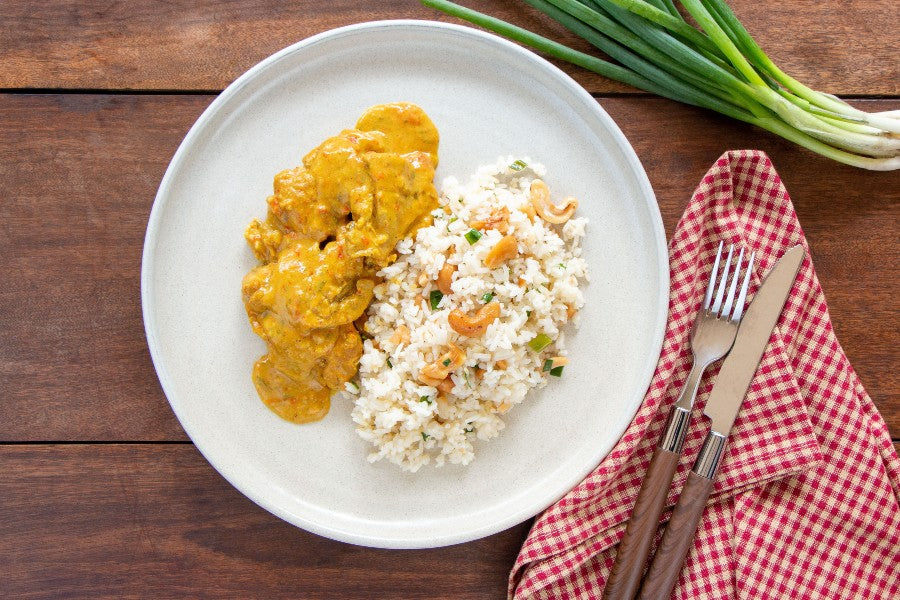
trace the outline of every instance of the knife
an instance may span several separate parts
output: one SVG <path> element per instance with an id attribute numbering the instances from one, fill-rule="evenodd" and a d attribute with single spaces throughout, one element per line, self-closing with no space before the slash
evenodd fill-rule
<path id="1" fill-rule="evenodd" d="M 713 389 L 705 405 L 704 414 L 711 419 L 711 428 L 689 475 L 650 567 L 639 596 L 640 600 L 664 600 L 670 598 L 687 554 L 692 545 L 694 535 L 712 488 L 725 447 L 727 439 L 740 408 L 805 256 L 804 247 L 797 245 L 787 251 L 771 270 L 761 285 L 742 320 L 734 346 L 722 366 Z"/>

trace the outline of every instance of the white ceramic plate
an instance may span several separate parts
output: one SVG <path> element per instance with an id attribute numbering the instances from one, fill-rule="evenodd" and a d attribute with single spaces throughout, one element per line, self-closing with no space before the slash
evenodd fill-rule
<path id="1" fill-rule="evenodd" d="M 260 506 L 301 528 L 335 539 L 365 545 L 396 548 L 431 547 L 467 541 L 495 533 L 535 515 L 577 484 L 611 449 L 633 417 L 649 383 L 660 350 L 667 310 L 668 270 L 661 219 L 647 178 L 629 143 L 598 103 L 565 74 L 534 54 L 497 37 L 467 28 L 423 21 L 389 21 L 345 27 L 300 42 L 259 63 L 227 88 L 198 119 L 177 151 L 160 186 L 148 224 L 142 264 L 142 302 L 148 343 L 161 384 L 180 422 L 204 456 L 231 483 Z M 324 421 L 299 427 L 281 420 L 260 403 L 250 379 L 251 366 L 265 348 L 249 327 L 240 296 L 241 278 L 256 263 L 241 234 L 251 218 L 263 216 L 275 173 L 298 164 L 307 151 L 354 122 L 368 106 L 395 101 L 417 102 L 429 114 L 441 133 L 437 182 L 451 174 L 466 180 L 477 166 L 507 154 L 526 155 L 546 165 L 551 191 L 580 198 L 579 213 L 591 219 L 584 247 L 592 275 L 580 329 L 570 339 L 572 360 L 564 375 L 511 412 L 505 430 L 497 440 L 476 443 L 476 459 L 467 467 L 424 468 L 417 474 L 404 473 L 390 463 L 368 464 L 369 446 L 355 434 L 348 404 L 336 400 Z"/>

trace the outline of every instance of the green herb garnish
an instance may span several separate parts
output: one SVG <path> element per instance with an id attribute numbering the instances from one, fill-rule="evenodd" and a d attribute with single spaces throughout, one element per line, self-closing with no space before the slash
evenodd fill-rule
<path id="1" fill-rule="evenodd" d="M 564 366 L 557 366 L 559 367 L 552 368 L 550 371 L 550 375 L 557 377 L 561 377 L 563 370 Z"/>
<path id="2" fill-rule="evenodd" d="M 470 245 L 475 244 L 483 235 L 482 233 L 475 229 L 470 229 L 464 236 Z"/>
<path id="3" fill-rule="evenodd" d="M 419 402 L 425 402 L 430 405 L 432 402 L 432 401 L 429 396 L 425 395 L 424 395 L 419 398 Z"/>
<path id="4" fill-rule="evenodd" d="M 429 295 L 430 305 L 432 310 L 436 310 L 438 307 L 443 297 L 443 293 L 438 290 L 432 290 Z"/>
<path id="5" fill-rule="evenodd" d="M 390 368 L 394 367 L 393 366 L 391 361 L 390 358 L 387 358 L 386 361 L 387 366 Z"/>
<path id="6" fill-rule="evenodd" d="M 423 442 L 427 440 L 430 437 L 429 434 L 425 433 L 426 432 L 421 432 L 421 437 L 422 435 Z"/>
<path id="7" fill-rule="evenodd" d="M 520 171 L 526 168 L 527 164 L 521 160 L 517 160 L 509 165 L 509 168 L 514 171 Z"/>
<path id="8" fill-rule="evenodd" d="M 539 352 L 548 346 L 552 341 L 550 337 L 544 333 L 540 333 L 534 338 L 528 342 L 529 347 L 534 351 Z"/>
<path id="9" fill-rule="evenodd" d="M 481 298 L 484 303 L 488 303 L 493 299 L 494 295 L 495 294 L 488 292 L 490 293 L 485 293 Z"/>
<path id="10" fill-rule="evenodd" d="M 442 363 L 444 366 L 448 366 L 451 364 L 451 360 L 449 358 L 442 361 Z"/>
<path id="11" fill-rule="evenodd" d="M 547 372 L 551 370 L 552 368 L 553 363 L 552 359 L 546 359 L 544 362 L 542 370 L 543 372 Z"/>

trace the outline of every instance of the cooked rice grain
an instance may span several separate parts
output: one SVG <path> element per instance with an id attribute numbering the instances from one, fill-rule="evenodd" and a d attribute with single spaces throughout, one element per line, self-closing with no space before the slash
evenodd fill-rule
<path id="1" fill-rule="evenodd" d="M 369 307 L 363 356 L 360 361 L 358 385 L 349 383 L 346 390 L 355 400 L 352 416 L 359 434 L 376 447 L 368 458 L 372 462 L 385 458 L 406 470 L 417 471 L 422 465 L 467 464 L 474 458 L 473 441 L 495 438 L 504 427 L 502 416 L 525 398 L 530 389 L 547 385 L 549 373 L 543 370 L 547 358 L 565 355 L 563 326 L 572 321 L 568 315 L 585 305 L 579 283 L 589 279 L 580 246 L 587 220 L 576 216 L 560 226 L 551 226 L 536 217 L 533 223 L 522 209 L 529 204 L 528 191 L 532 180 L 543 175 L 544 168 L 522 159 L 529 167 L 518 171 L 508 168 L 517 158 L 510 157 L 480 168 L 469 183 L 461 186 L 455 178 L 446 178 L 433 225 L 419 230 L 414 241 L 406 239 L 397 244 L 399 259 L 379 273 L 384 282 L 375 288 L 375 299 Z M 472 223 L 502 214 L 502 206 L 509 211 L 507 235 L 516 235 L 519 255 L 492 270 L 484 266 L 484 258 L 505 234 L 487 228 L 473 244 L 466 237 Z M 452 392 L 446 393 L 418 381 L 419 371 L 447 351 L 450 342 L 465 350 L 465 365 L 451 374 Z M 456 308 L 472 316 L 487 300 L 500 303 L 500 317 L 490 324 L 482 338 L 462 337 L 448 325 L 448 314 Z M 447 262 L 456 266 L 449 295 L 444 295 L 434 311 L 429 302 L 439 273 Z M 543 332 L 554 342 L 537 353 L 527 343 Z M 403 326 L 409 334 L 394 335 Z M 578 368 L 577 362 L 565 368 Z"/>

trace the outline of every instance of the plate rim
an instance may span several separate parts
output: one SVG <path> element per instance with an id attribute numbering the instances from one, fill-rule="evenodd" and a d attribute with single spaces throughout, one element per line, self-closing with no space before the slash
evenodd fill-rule
<path id="1" fill-rule="evenodd" d="M 602 462 L 619 441 L 640 407 L 654 373 L 662 347 L 668 317 L 670 277 L 666 237 L 659 206 L 645 170 L 632 145 L 598 101 L 569 75 L 539 55 L 502 37 L 467 26 L 428 20 L 400 19 L 357 23 L 325 31 L 292 44 L 256 63 L 225 88 L 200 115 L 183 138 L 165 171 L 151 207 L 141 255 L 141 304 L 144 329 L 152 363 L 163 392 L 179 423 L 196 448 L 213 469 L 241 493 L 266 511 L 299 528 L 335 540 L 363 546 L 392 549 L 413 549 L 441 547 L 475 540 L 497 533 L 529 519 L 549 507 L 570 491 Z M 609 428 L 616 433 L 610 443 L 599 447 L 595 457 L 585 470 L 568 480 L 562 493 L 545 501 L 528 504 L 498 520 L 463 531 L 427 537 L 377 536 L 356 533 L 285 510 L 250 485 L 238 484 L 239 473 L 224 472 L 195 440 L 192 429 L 182 418 L 176 401 L 172 399 L 170 377 L 163 364 L 163 355 L 154 331 L 153 276 L 153 252 L 157 244 L 157 236 L 175 172 L 179 170 L 188 150 L 218 110 L 259 74 L 284 58 L 323 41 L 385 28 L 396 29 L 453 31 L 460 35 L 472 37 L 512 52 L 557 80 L 591 109 L 609 132 L 635 176 L 646 202 L 655 241 L 660 291 L 655 313 L 656 328 L 651 346 L 654 361 L 643 368 L 639 397 L 633 400 L 634 410 Z"/>

